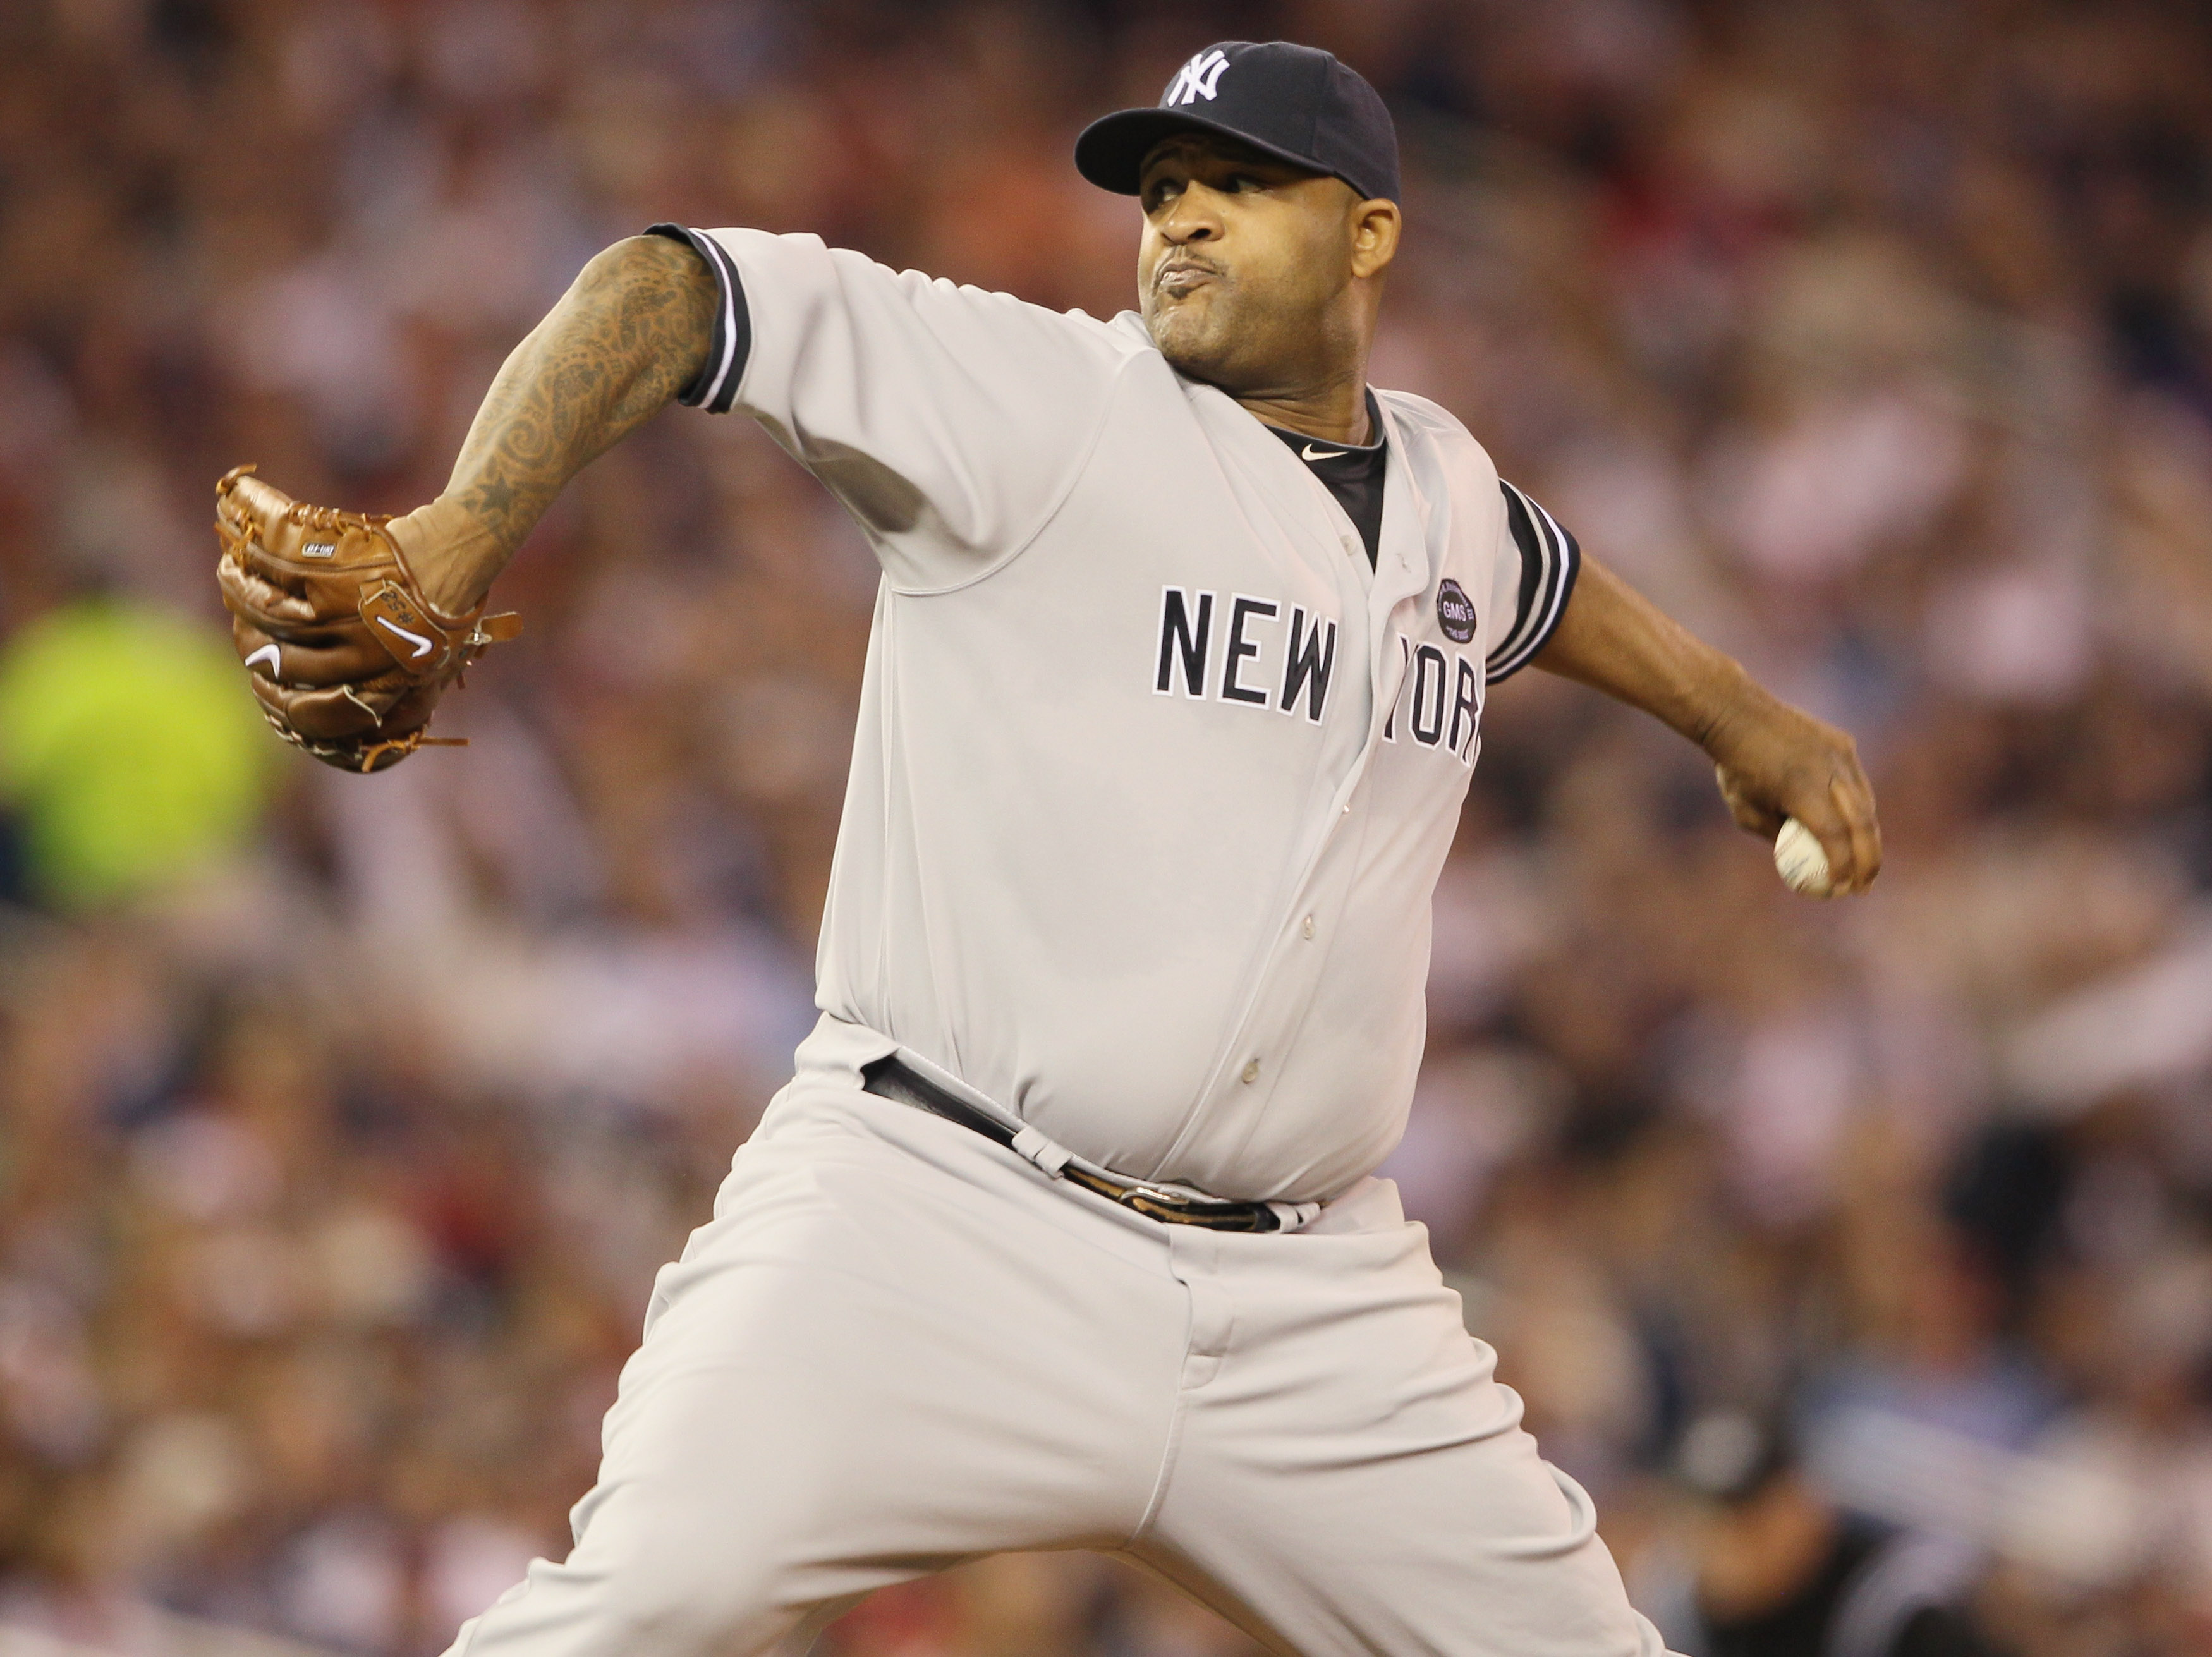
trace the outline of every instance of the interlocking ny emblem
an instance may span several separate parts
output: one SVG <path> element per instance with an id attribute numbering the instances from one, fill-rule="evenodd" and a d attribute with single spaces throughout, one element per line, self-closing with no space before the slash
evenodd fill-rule
<path id="1" fill-rule="evenodd" d="M 1164 100 L 1162 107 L 1174 107 L 1194 102 L 1200 94 L 1210 101 L 1216 98 L 1218 82 L 1227 64 L 1226 55 L 1218 48 L 1196 54 L 1182 66 Z"/>

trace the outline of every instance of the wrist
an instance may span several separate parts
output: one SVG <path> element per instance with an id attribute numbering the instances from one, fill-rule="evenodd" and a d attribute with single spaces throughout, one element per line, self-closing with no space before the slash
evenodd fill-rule
<path id="1" fill-rule="evenodd" d="M 506 560 L 489 529 L 451 495 L 442 496 L 392 520 L 386 526 L 407 569 L 426 600 L 441 618 L 459 619 L 479 609 L 486 600 L 492 581 Z"/>
<path id="2" fill-rule="evenodd" d="M 1724 763 L 1775 699 L 1732 658 L 1720 657 L 1698 689 L 1695 698 L 1696 713 L 1682 731 L 1717 763 Z"/>

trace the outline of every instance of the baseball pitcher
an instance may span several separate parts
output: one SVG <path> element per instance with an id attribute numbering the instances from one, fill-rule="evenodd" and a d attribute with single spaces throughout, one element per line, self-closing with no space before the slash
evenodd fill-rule
<path id="1" fill-rule="evenodd" d="M 660 226 L 603 252 L 502 367 L 440 498 L 391 521 L 299 504 L 241 470 L 220 486 L 223 588 L 255 694 L 279 732 L 337 765 L 378 770 L 424 742 L 440 693 L 515 621 L 487 613 L 494 577 L 569 477 L 668 402 L 750 416 L 850 511 L 883 566 L 818 969 L 820 1023 L 681 1259 L 661 1272 L 564 1562 L 540 1562 L 453 1646 L 467 1657 L 662 1657 L 763 1652 L 882 1587 L 1000 1550 L 1116 1551 L 1175 1581 L 1277 1652 L 1571 1657 L 1656 1653 L 1574 1484 L 1545 1463 L 1377 1164 L 1399 1138 L 1422 1052 L 1431 898 L 1476 762 L 1486 688 L 1531 661 L 1645 709 L 1705 749 L 1736 821 L 1766 837 L 1793 816 L 1817 836 L 1836 891 L 1863 890 L 1881 858 L 1872 796 L 1847 736 L 1778 701 L 1611 576 L 1436 404 L 1368 385 L 1364 369 L 1401 224 L 1395 133 L 1372 88 L 1324 52 L 1228 41 L 1194 56 L 1154 107 L 1107 115 L 1081 135 L 1076 166 L 1140 208 L 1137 310 L 1104 322 L 884 267 L 809 236 Z"/>

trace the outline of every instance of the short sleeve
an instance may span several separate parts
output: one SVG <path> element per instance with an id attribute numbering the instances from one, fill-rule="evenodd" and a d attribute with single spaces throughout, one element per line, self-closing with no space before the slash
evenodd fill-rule
<path id="1" fill-rule="evenodd" d="M 1582 561 L 1578 543 L 1545 508 L 1516 486 L 1500 479 L 1507 533 L 1501 537 L 1493 591 L 1493 615 L 1511 614 L 1512 623 L 1494 640 L 1486 660 L 1486 682 L 1493 684 L 1512 675 L 1540 652 L 1556 629 L 1571 596 Z"/>
<path id="2" fill-rule="evenodd" d="M 1079 313 L 1056 313 L 1006 295 L 890 269 L 811 235 L 722 229 L 679 233 L 708 258 L 724 294 L 713 355 L 684 400 L 749 414 L 833 493 L 862 526 L 893 582 L 904 590 L 939 590 L 976 577 L 1021 550 L 1066 496 L 1094 445 L 1129 349 L 1108 327 Z"/>
<path id="3" fill-rule="evenodd" d="M 709 356 L 697 376 L 678 392 L 678 403 L 716 414 L 730 413 L 750 351 L 750 313 L 741 280 L 728 252 L 717 242 L 702 232 L 665 222 L 650 226 L 645 234 L 675 240 L 693 247 L 716 277 L 718 301 Z"/>

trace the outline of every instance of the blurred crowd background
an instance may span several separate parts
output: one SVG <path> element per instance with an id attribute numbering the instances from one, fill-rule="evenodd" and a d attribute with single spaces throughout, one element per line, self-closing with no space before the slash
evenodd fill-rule
<path id="1" fill-rule="evenodd" d="M 472 738 L 370 781 L 321 770 L 275 742 L 237 679 L 212 583 L 211 485 L 243 459 L 298 497 L 398 512 L 434 495 L 495 367 L 596 248 L 657 220 L 809 229 L 890 262 L 1109 314 L 1133 289 L 1134 208 L 1080 183 L 1066 155 L 1089 115 L 1145 102 L 1210 39 L 1291 37 L 1334 48 L 1386 92 L 1405 138 L 1409 227 L 1372 378 L 1442 400 L 1598 555 L 1785 694 L 1856 732 L 1882 802 L 1889 865 L 1874 896 L 1830 907 L 1790 898 L 1685 744 L 1538 671 L 1496 694 L 1461 845 L 1438 895 L 1430 1057 L 1395 1175 L 1553 1458 L 1592 1487 L 1636 1599 L 1692 1657 L 2212 1652 L 2212 17 L 2185 0 L 1365 0 L 934 4 L 832 0 L 9 0 L 0 27 L 0 1621 L 115 1654 L 172 1649 L 179 1612 L 367 1657 L 428 1654 L 563 1533 L 656 1265 L 676 1252 L 809 1024 L 810 974 L 876 574 L 864 544 L 815 487 L 744 422 L 672 410 L 579 481 L 501 587 L 530 626 L 450 702 L 440 726 Z M 1012 1557 L 878 1598 L 829 1636 L 849 1657 L 1227 1657 L 1243 1639 L 1118 1563 Z"/>

